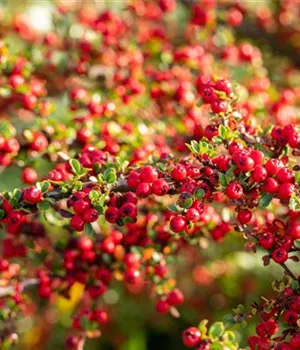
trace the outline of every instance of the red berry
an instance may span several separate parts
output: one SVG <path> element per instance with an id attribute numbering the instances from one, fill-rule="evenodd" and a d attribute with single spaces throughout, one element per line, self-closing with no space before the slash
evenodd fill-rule
<path id="1" fill-rule="evenodd" d="M 253 181 L 258 183 L 263 181 L 265 180 L 267 176 L 267 172 L 265 168 L 264 167 L 260 165 L 256 165 L 252 172 L 251 177 L 253 180 Z"/>
<path id="2" fill-rule="evenodd" d="M 77 242 L 77 246 L 80 250 L 84 251 L 91 250 L 93 247 L 93 242 L 90 238 L 85 235 L 83 235 L 79 237 Z"/>
<path id="3" fill-rule="evenodd" d="M 277 174 L 278 170 L 283 167 L 283 163 L 280 160 L 276 159 L 272 159 L 268 160 L 265 166 L 267 172 L 269 176 L 273 176 Z"/>
<path id="4" fill-rule="evenodd" d="M 298 313 L 296 311 L 292 310 L 290 310 L 286 311 L 283 315 L 283 318 L 285 322 L 291 325 L 295 323 L 298 319 Z"/>
<path id="5" fill-rule="evenodd" d="M 119 217 L 119 210 L 115 207 L 109 207 L 106 211 L 105 213 L 105 217 L 108 222 L 112 223 L 116 223 L 118 221 Z"/>
<path id="6" fill-rule="evenodd" d="M 184 165 L 180 164 L 179 164 L 175 166 L 171 172 L 171 176 L 174 180 L 179 181 L 183 181 L 187 176 L 187 171 Z"/>
<path id="7" fill-rule="evenodd" d="M 107 312 L 101 309 L 99 309 L 94 311 L 92 316 L 92 320 L 97 322 L 98 324 L 102 325 L 108 322 L 108 316 Z"/>
<path id="8" fill-rule="evenodd" d="M 119 210 L 120 215 L 124 217 L 128 217 L 132 219 L 135 219 L 137 217 L 137 213 L 138 214 L 136 205 L 131 203 L 124 203 Z"/>
<path id="9" fill-rule="evenodd" d="M 90 209 L 91 202 L 86 198 L 78 200 L 76 200 L 73 204 L 73 208 L 76 214 L 83 214 L 89 207 Z"/>
<path id="10" fill-rule="evenodd" d="M 264 159 L 264 155 L 261 151 L 257 150 L 256 151 L 255 149 L 250 152 L 250 155 L 253 160 L 255 164 L 256 165 L 260 165 L 262 164 Z"/>
<path id="11" fill-rule="evenodd" d="M 295 178 L 294 175 L 293 171 L 287 168 L 283 168 L 279 169 L 276 175 L 277 180 L 281 183 L 293 183 Z"/>
<path id="12" fill-rule="evenodd" d="M 226 112 L 228 109 L 228 102 L 224 100 L 216 100 L 211 103 L 212 112 L 220 114 L 218 113 Z"/>
<path id="13" fill-rule="evenodd" d="M 131 188 L 136 188 L 140 182 L 140 174 L 138 172 L 134 171 L 132 171 L 129 175 L 127 179 L 128 186 Z"/>
<path id="14" fill-rule="evenodd" d="M 125 281 L 130 284 L 136 284 L 140 283 L 142 279 L 141 274 L 139 270 L 132 268 L 130 268 L 125 272 L 124 277 Z"/>
<path id="15" fill-rule="evenodd" d="M 259 237 L 258 242 L 261 247 L 265 249 L 271 249 L 273 246 L 275 242 L 275 240 L 274 235 L 270 232 L 265 232 Z"/>
<path id="16" fill-rule="evenodd" d="M 140 175 L 140 181 L 144 182 L 151 183 L 158 179 L 158 172 L 154 167 L 150 166 L 146 166 L 142 168 Z"/>
<path id="17" fill-rule="evenodd" d="M 151 193 L 151 187 L 149 183 L 145 182 L 140 182 L 142 183 L 139 183 L 136 189 L 136 193 L 138 197 L 143 198 L 144 198 L 148 197 Z"/>
<path id="18" fill-rule="evenodd" d="M 243 16 L 242 12 L 237 9 L 233 8 L 228 11 L 228 15 L 227 19 L 229 24 L 233 27 L 239 27 L 243 20 Z"/>
<path id="19" fill-rule="evenodd" d="M 36 171 L 32 168 L 24 168 L 22 172 L 22 181 L 26 184 L 32 184 L 36 182 L 38 177 L 38 175 Z"/>
<path id="20" fill-rule="evenodd" d="M 179 289 L 174 289 L 174 290 L 170 292 L 167 298 L 167 303 L 172 306 L 177 306 L 183 303 L 184 299 L 184 297 L 182 293 Z"/>
<path id="21" fill-rule="evenodd" d="M 288 252 L 283 248 L 276 248 L 272 253 L 272 259 L 276 262 L 280 264 L 281 264 L 287 261 L 288 257 Z"/>
<path id="22" fill-rule="evenodd" d="M 190 327 L 184 331 L 182 335 L 182 339 L 183 343 L 186 347 L 194 347 L 198 345 L 201 339 L 201 334 L 199 329 L 195 327 Z"/>
<path id="23" fill-rule="evenodd" d="M 242 185 L 238 182 L 233 182 L 229 184 L 226 189 L 226 195 L 231 199 L 240 199 L 243 195 L 243 189 Z"/>
<path id="24" fill-rule="evenodd" d="M 238 212 L 238 217 L 237 215 L 238 220 L 241 224 L 245 224 L 249 223 L 252 217 L 252 214 L 250 210 L 246 209 L 243 209 Z"/>
<path id="25" fill-rule="evenodd" d="M 264 191 L 268 193 L 276 193 L 278 189 L 278 184 L 276 180 L 272 178 L 269 177 L 268 179 L 267 177 L 263 184 L 262 189 Z"/>
<path id="26" fill-rule="evenodd" d="M 181 232 L 185 229 L 187 225 L 186 221 L 184 217 L 180 215 L 176 215 L 178 216 L 173 216 L 170 222 L 170 227 L 173 232 L 177 233 Z"/>
<path id="27" fill-rule="evenodd" d="M 156 311 L 161 314 L 165 314 L 169 312 L 170 307 L 168 303 L 167 302 L 167 301 L 159 299 L 156 303 Z"/>
<path id="28" fill-rule="evenodd" d="M 289 236 L 296 240 L 297 238 L 299 241 L 300 237 L 300 223 L 295 223 L 297 222 L 293 223 L 292 224 L 288 229 L 287 232 Z"/>
<path id="29" fill-rule="evenodd" d="M 300 349 L 300 333 L 296 333 L 296 334 L 292 336 L 290 340 L 290 344 L 293 348 L 293 349 L 297 350 L 295 349 Z"/>
<path id="30" fill-rule="evenodd" d="M 289 183 L 285 183 L 281 185 L 280 185 L 278 189 L 278 194 L 280 199 L 285 200 L 289 200 L 291 196 L 295 189 L 295 186 L 293 184 Z"/>
<path id="31" fill-rule="evenodd" d="M 33 186 L 23 190 L 22 197 L 23 200 L 30 203 L 35 204 L 39 203 L 42 199 L 42 194 L 40 190 Z"/>
<path id="32" fill-rule="evenodd" d="M 163 196 L 168 193 L 169 189 L 169 186 L 167 182 L 163 179 L 157 179 L 157 180 L 153 182 L 152 187 L 152 191 L 155 195 L 162 196 Z"/>
<path id="33" fill-rule="evenodd" d="M 98 211 L 94 208 L 90 208 L 86 210 L 83 215 L 84 221 L 87 222 L 91 223 L 97 221 L 99 216 Z"/>
<path id="34" fill-rule="evenodd" d="M 198 210 L 194 208 L 189 208 L 186 213 L 185 215 L 185 219 L 188 221 L 190 221 L 194 223 L 198 221 L 199 221 L 200 217 L 200 214 Z"/>
<path id="35" fill-rule="evenodd" d="M 82 231 L 84 227 L 85 223 L 85 222 L 82 217 L 78 215 L 75 215 L 71 218 L 70 225 L 74 230 L 78 231 Z"/>

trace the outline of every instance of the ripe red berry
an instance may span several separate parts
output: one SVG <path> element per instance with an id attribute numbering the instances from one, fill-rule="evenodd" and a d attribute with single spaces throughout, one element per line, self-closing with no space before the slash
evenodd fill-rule
<path id="1" fill-rule="evenodd" d="M 134 268 L 130 268 L 125 272 L 124 277 L 125 281 L 130 284 L 137 284 L 141 282 L 142 280 L 141 274 L 140 271 Z"/>
<path id="2" fill-rule="evenodd" d="M 98 211 L 94 208 L 90 208 L 86 210 L 83 215 L 84 221 L 90 223 L 94 222 L 98 220 L 99 215 Z"/>
<path id="3" fill-rule="evenodd" d="M 243 189 L 242 185 L 238 182 L 232 182 L 227 186 L 226 191 L 226 195 L 231 199 L 238 199 L 242 197 L 243 195 Z"/>
<path id="4" fill-rule="evenodd" d="M 189 208 L 186 213 L 185 215 L 185 219 L 188 221 L 190 221 L 194 223 L 198 221 L 199 221 L 200 217 L 200 214 L 198 210 L 194 208 Z"/>
<path id="5" fill-rule="evenodd" d="M 96 310 L 95 309 L 91 318 L 92 320 L 97 322 L 98 324 L 102 325 L 108 322 L 108 316 L 107 312 L 101 309 Z"/>
<path id="6" fill-rule="evenodd" d="M 297 350 L 295 349 L 300 349 L 300 332 L 298 333 L 297 333 L 291 337 L 290 341 L 290 345 L 294 348 L 293 349 Z"/>
<path id="7" fill-rule="evenodd" d="M 295 189 L 295 186 L 293 184 L 289 183 L 285 183 L 281 185 L 280 185 L 278 189 L 278 194 L 280 199 L 285 200 L 289 200 L 291 196 Z"/>
<path id="8" fill-rule="evenodd" d="M 167 302 L 167 301 L 160 299 L 156 302 L 156 311 L 161 314 L 165 314 L 169 312 L 170 307 L 168 303 Z"/>
<path id="9" fill-rule="evenodd" d="M 85 222 L 82 217 L 78 215 L 75 215 L 71 218 L 70 225 L 74 230 L 78 231 L 82 231 L 84 227 L 85 223 Z"/>
<path id="10" fill-rule="evenodd" d="M 265 166 L 265 168 L 269 176 L 273 176 L 277 174 L 278 170 L 283 167 L 283 163 L 280 160 L 276 159 L 272 159 L 268 160 Z"/>
<path id="11" fill-rule="evenodd" d="M 73 204 L 73 208 L 76 214 L 82 214 L 90 207 L 91 203 L 88 198 L 83 198 L 85 199 L 80 199 L 75 201 Z"/>
<path id="12" fill-rule="evenodd" d="M 151 183 L 158 179 L 158 172 L 154 167 L 150 166 L 146 166 L 142 168 L 140 175 L 140 181 L 144 182 Z"/>
<path id="13" fill-rule="evenodd" d="M 120 215 L 124 217 L 128 217 L 132 219 L 135 219 L 137 217 L 137 213 L 138 214 L 136 205 L 132 203 L 124 203 L 119 210 Z"/>
<path id="14" fill-rule="evenodd" d="M 65 344 L 67 349 L 72 350 L 78 350 L 79 348 L 80 342 L 80 338 L 76 336 L 69 336 L 66 340 Z"/>
<path id="15" fill-rule="evenodd" d="M 148 197 L 151 193 L 151 187 L 149 183 L 145 182 L 140 182 L 142 183 L 139 183 L 136 189 L 136 193 L 138 197 L 143 198 L 144 198 Z"/>
<path id="16" fill-rule="evenodd" d="M 201 339 L 201 334 L 199 329 L 195 327 L 189 327 L 189 328 L 185 330 L 182 334 L 182 338 L 183 344 L 187 347 L 194 347 L 198 345 Z"/>
<path id="17" fill-rule="evenodd" d="M 182 293 L 179 289 L 174 289 L 174 290 L 170 292 L 167 298 L 167 303 L 172 306 L 177 306 L 183 303 L 184 299 L 184 297 Z"/>
<path id="18" fill-rule="evenodd" d="M 32 204 L 36 204 L 40 202 L 42 199 L 42 192 L 38 189 L 36 187 L 32 186 L 23 190 L 22 197 L 23 200 Z"/>
<path id="19" fill-rule="evenodd" d="M 243 20 L 243 16 L 242 12 L 235 8 L 228 10 L 228 14 L 227 18 L 228 22 L 232 27 L 236 27 L 240 26 Z"/>
<path id="20" fill-rule="evenodd" d="M 281 183 L 293 183 L 295 178 L 294 175 L 293 171 L 287 168 L 283 168 L 279 169 L 276 175 L 277 180 Z"/>
<path id="21" fill-rule="evenodd" d="M 296 322 L 298 318 L 298 313 L 296 311 L 292 310 L 288 310 L 283 314 L 283 318 L 285 322 L 291 325 L 295 323 L 296 323 Z"/>
<path id="22" fill-rule="evenodd" d="M 281 264 L 287 261 L 288 257 L 288 252 L 283 248 L 276 248 L 272 253 L 272 259 L 276 262 L 280 264 Z"/>
<path id="23" fill-rule="evenodd" d="M 83 235 L 79 237 L 77 242 L 77 246 L 80 250 L 84 251 L 91 250 L 93 247 L 93 242 L 90 238 L 85 235 Z"/>
<path id="24" fill-rule="evenodd" d="M 22 181 L 26 184 L 33 184 L 37 181 L 38 175 L 35 169 L 31 168 L 24 168 L 22 172 Z"/>
<path id="25" fill-rule="evenodd" d="M 180 215 L 176 215 L 178 216 L 173 216 L 170 222 L 170 227 L 173 232 L 177 233 L 181 232 L 185 229 L 187 225 L 186 221 L 184 217 Z"/>
<path id="26" fill-rule="evenodd" d="M 245 224 L 249 223 L 252 217 L 252 214 L 250 210 L 246 209 L 243 209 L 239 211 L 237 216 L 238 220 L 241 224 Z"/>
<path id="27" fill-rule="evenodd" d="M 251 177 L 253 180 L 253 181 L 258 183 L 263 181 L 265 180 L 267 176 L 267 172 L 265 168 L 264 167 L 260 165 L 256 165 L 252 172 Z"/>
<path id="28" fill-rule="evenodd" d="M 218 114 L 224 112 L 226 112 L 228 109 L 228 102 L 224 100 L 216 100 L 211 103 L 211 107 L 213 112 Z"/>
<path id="29" fill-rule="evenodd" d="M 157 179 L 157 180 L 153 182 L 152 187 L 152 191 L 155 195 L 162 196 L 163 196 L 168 193 L 169 189 L 169 186 L 167 182 L 163 179 Z"/>
<path id="30" fill-rule="evenodd" d="M 179 164 L 175 166 L 171 172 L 171 176 L 174 180 L 179 181 L 183 181 L 187 176 L 187 172 L 186 168 L 183 164 Z"/>
<path id="31" fill-rule="evenodd" d="M 288 228 L 287 232 L 289 236 L 296 240 L 298 239 L 299 241 L 300 237 L 300 223 L 297 223 L 295 222 L 291 224 Z"/>
<path id="32" fill-rule="evenodd" d="M 258 242 L 261 247 L 265 249 L 271 249 L 273 246 L 275 242 L 275 240 L 274 235 L 270 232 L 265 232 L 259 236 Z"/>
<path id="33" fill-rule="evenodd" d="M 118 221 L 119 217 L 119 212 L 118 208 L 114 207 L 110 207 L 106 210 L 105 215 L 105 217 L 108 222 L 112 223 L 116 223 Z"/>
<path id="34" fill-rule="evenodd" d="M 276 193 L 278 189 L 278 184 L 276 180 L 272 178 L 269 177 L 268 179 L 267 177 L 263 184 L 262 189 L 264 191 L 268 193 Z"/>
<path id="35" fill-rule="evenodd" d="M 129 175 L 127 179 L 128 186 L 131 188 L 136 188 L 140 182 L 140 174 L 138 172 L 134 171 L 132 171 Z"/>

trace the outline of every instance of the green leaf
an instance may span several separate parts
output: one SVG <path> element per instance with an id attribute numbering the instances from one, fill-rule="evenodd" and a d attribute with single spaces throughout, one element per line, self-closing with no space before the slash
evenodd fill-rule
<path id="1" fill-rule="evenodd" d="M 189 198 L 185 200 L 184 204 L 184 208 L 187 209 L 193 204 L 193 199 L 191 198 Z"/>
<path id="2" fill-rule="evenodd" d="M 84 233 L 89 236 L 92 236 L 94 231 L 93 232 L 93 228 L 91 224 L 89 223 L 85 223 L 84 228 Z"/>
<path id="3" fill-rule="evenodd" d="M 0 210 L 0 219 L 4 218 L 5 214 L 5 211 L 1 209 Z"/>
<path id="4" fill-rule="evenodd" d="M 219 182 L 222 186 L 226 187 L 228 185 L 228 181 L 226 175 L 220 172 L 219 175 Z"/>
<path id="5" fill-rule="evenodd" d="M 289 204 L 289 208 L 294 211 L 296 211 L 300 210 L 300 198 L 294 193 L 293 193 L 290 199 Z"/>
<path id="6" fill-rule="evenodd" d="M 107 168 L 109 169 L 106 169 L 103 175 L 104 181 L 106 181 L 106 182 L 111 184 L 115 182 L 116 182 L 117 179 L 116 170 L 112 168 Z"/>
<path id="7" fill-rule="evenodd" d="M 39 203 L 38 202 L 37 206 L 39 210 L 43 211 L 48 210 L 51 206 L 51 204 L 47 201 L 43 201 Z"/>
<path id="8" fill-rule="evenodd" d="M 296 292 L 298 289 L 300 285 L 299 281 L 295 280 L 293 280 L 291 284 L 292 289 Z"/>
<path id="9" fill-rule="evenodd" d="M 267 208 L 268 206 L 271 202 L 273 198 L 272 194 L 264 194 L 260 199 L 259 203 L 259 207 L 263 208 Z"/>
<path id="10" fill-rule="evenodd" d="M 225 140 L 229 140 L 231 138 L 232 134 L 230 129 L 225 126 L 221 124 L 219 127 L 218 131 L 220 136 L 221 136 L 221 138 Z"/>
<path id="11" fill-rule="evenodd" d="M 236 339 L 236 337 L 234 333 L 235 332 L 233 332 L 229 330 L 227 330 L 224 335 L 223 338 L 229 342 L 230 343 L 234 343 Z"/>
<path id="12" fill-rule="evenodd" d="M 295 172 L 295 180 L 296 184 L 300 184 L 300 171 L 296 171 L 298 172 Z"/>
<path id="13" fill-rule="evenodd" d="M 43 181 L 41 184 L 41 192 L 44 193 L 49 189 L 50 185 L 51 184 L 47 181 Z"/>
<path id="14" fill-rule="evenodd" d="M 92 204 L 96 203 L 100 197 L 100 193 L 97 191 L 91 191 L 89 194 L 89 199 L 91 200 Z"/>
<path id="15" fill-rule="evenodd" d="M 209 329 L 209 333 L 208 334 L 211 339 L 216 339 L 220 338 L 223 334 L 225 330 L 225 327 L 223 323 L 221 322 L 214 322 Z"/>
<path id="16" fill-rule="evenodd" d="M 172 204 L 168 206 L 168 210 L 172 211 L 173 212 L 178 212 L 178 209 L 176 205 Z"/>
<path id="17" fill-rule="evenodd" d="M 224 348 L 222 343 L 218 342 L 219 343 L 214 343 L 210 345 L 210 349 L 213 350 L 223 350 Z"/>
<path id="18" fill-rule="evenodd" d="M 199 323 L 198 328 L 200 330 L 201 334 L 202 337 L 206 335 L 207 333 L 207 327 L 208 321 L 209 320 L 205 319 L 203 320 Z"/>
<path id="19" fill-rule="evenodd" d="M 202 189 L 198 189 L 194 191 L 194 193 L 195 199 L 196 199 L 198 200 L 203 198 L 205 194 L 205 191 L 201 188 Z"/>
<path id="20" fill-rule="evenodd" d="M 81 174 L 82 170 L 80 163 L 77 159 L 71 159 L 69 162 L 74 173 L 74 174 L 79 175 Z"/>

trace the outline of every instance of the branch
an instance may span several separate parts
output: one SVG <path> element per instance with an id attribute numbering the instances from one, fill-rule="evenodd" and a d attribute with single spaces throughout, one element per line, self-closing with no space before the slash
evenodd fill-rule
<path id="1" fill-rule="evenodd" d="M 30 289 L 29 288 L 38 284 L 39 282 L 39 280 L 35 278 L 31 278 L 20 283 L 21 288 L 22 292 L 24 290 Z M 12 285 L 10 286 L 0 287 L 0 297 L 4 297 L 10 295 L 14 293 L 16 286 L 17 285 Z"/>

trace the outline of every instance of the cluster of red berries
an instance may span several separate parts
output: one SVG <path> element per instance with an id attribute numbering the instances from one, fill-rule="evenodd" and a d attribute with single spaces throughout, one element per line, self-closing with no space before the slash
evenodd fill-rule
<path id="1" fill-rule="evenodd" d="M 107 204 L 108 207 L 105 213 L 105 217 L 108 222 L 113 223 L 118 223 L 118 225 L 123 225 L 123 219 L 129 218 L 131 221 L 135 221 L 137 217 L 138 213 L 137 206 L 138 200 L 134 192 L 128 192 L 120 196 L 116 194 L 112 194 Z"/>
<path id="2" fill-rule="evenodd" d="M 282 264 L 288 260 L 289 256 L 289 251 L 293 248 L 295 243 L 300 237 L 300 225 L 296 220 L 291 220 L 286 223 L 279 219 L 275 219 L 271 222 L 266 224 L 263 231 L 260 231 L 256 236 L 258 241 L 258 245 L 267 250 L 270 251 L 272 259 L 276 262 Z"/>
<path id="3" fill-rule="evenodd" d="M 73 208 L 75 215 L 73 215 L 71 219 L 70 224 L 73 229 L 77 231 L 83 231 L 85 223 L 92 223 L 98 220 L 99 214 L 97 209 L 93 208 L 87 192 L 82 191 L 78 191 L 72 195 L 68 201 L 68 206 Z"/>
<path id="4" fill-rule="evenodd" d="M 290 338 L 279 342 L 274 347 L 275 350 L 292 350 L 299 349 L 300 345 L 300 334 L 296 323 L 299 318 L 300 312 L 300 296 L 295 293 L 291 288 L 287 288 L 282 292 L 282 296 L 278 296 L 277 302 L 274 302 L 272 307 L 267 311 L 260 311 L 261 322 L 256 327 L 257 336 L 252 336 L 247 340 L 251 350 L 259 348 L 264 349 L 270 349 L 271 347 L 272 338 L 279 330 L 279 315 L 289 329 Z"/>
<path id="5" fill-rule="evenodd" d="M 204 102 L 210 104 L 213 112 L 218 114 L 227 112 L 229 108 L 229 103 L 232 98 L 232 92 L 233 92 L 231 84 L 228 80 L 222 79 L 215 81 L 209 80 L 202 76 L 197 79 L 196 84 L 197 90 Z"/>
<path id="6" fill-rule="evenodd" d="M 145 198 L 149 197 L 152 193 L 158 196 L 163 196 L 167 194 L 169 190 L 169 184 L 163 178 L 159 178 L 159 174 L 158 170 L 154 167 L 150 166 L 146 166 L 141 168 L 140 172 L 133 170 L 129 175 L 127 179 L 128 186 L 136 191 L 136 195 L 140 198 Z"/>

